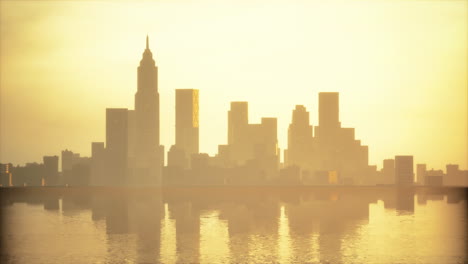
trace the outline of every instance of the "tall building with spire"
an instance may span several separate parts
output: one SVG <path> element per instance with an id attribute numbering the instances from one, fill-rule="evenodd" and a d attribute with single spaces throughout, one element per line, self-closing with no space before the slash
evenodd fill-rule
<path id="1" fill-rule="evenodd" d="M 163 156 L 160 145 L 160 108 L 158 86 L 158 69 L 153 58 L 153 54 L 149 48 L 149 39 L 147 35 L 146 42 L 146 48 L 143 53 L 143 55 L 137 70 L 137 91 L 135 95 L 135 135 L 134 150 L 130 150 L 135 154 L 133 167 L 130 183 L 138 185 L 160 185 L 160 179 Z"/>

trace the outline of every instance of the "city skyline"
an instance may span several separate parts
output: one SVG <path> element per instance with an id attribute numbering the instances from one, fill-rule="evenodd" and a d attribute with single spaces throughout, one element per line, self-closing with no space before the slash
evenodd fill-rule
<path id="1" fill-rule="evenodd" d="M 222 0 L 64 1 L 0 0 L 0 241 L 0 263 L 32 263 L 318 263 L 467 263 L 468 129 L 468 0 L 294 0 L 261 0 L 239 1 Z"/>
<path id="2" fill-rule="evenodd" d="M 343 103 L 340 107 L 341 111 L 343 127 L 356 127 L 356 137 L 362 140 L 363 144 L 369 146 L 369 164 L 381 167 L 383 159 L 391 158 L 401 154 L 414 155 L 415 163 L 427 163 L 428 168 L 444 168 L 446 164 L 453 163 L 460 164 L 461 169 L 466 168 L 467 159 L 466 148 L 462 147 L 466 144 L 466 111 L 460 111 L 466 108 L 466 90 L 461 90 L 466 81 L 466 75 L 460 73 L 466 68 L 466 62 L 454 61 L 452 65 L 457 66 L 453 74 L 460 77 L 453 89 L 446 89 L 442 86 L 433 88 L 441 83 L 435 81 L 431 89 L 426 89 L 426 94 L 420 94 L 418 89 L 404 94 L 400 87 L 398 92 L 393 91 L 389 94 L 389 90 L 383 90 L 388 84 L 373 80 L 376 90 L 343 90 L 348 88 L 344 82 L 342 87 L 335 86 L 341 82 L 328 78 L 333 85 L 326 85 L 319 87 L 314 85 L 306 86 L 311 83 L 307 81 L 302 85 L 298 83 L 294 85 L 286 84 L 280 75 L 276 75 L 275 69 L 271 72 L 271 68 L 266 68 L 261 71 L 253 71 L 262 74 L 268 73 L 278 78 L 278 83 L 283 84 L 285 90 L 273 89 L 268 90 L 269 94 L 266 98 L 257 96 L 273 84 L 270 80 L 264 81 L 264 85 L 256 85 L 263 82 L 258 79 L 250 84 L 244 75 L 248 75 L 239 68 L 231 73 L 242 79 L 237 84 L 243 83 L 246 88 L 233 89 L 229 89 L 229 81 L 233 78 L 228 78 L 224 81 L 218 80 L 218 91 L 213 90 L 213 82 L 209 85 L 203 85 L 203 80 L 210 79 L 213 75 L 212 68 L 207 67 L 198 78 L 193 79 L 193 75 L 187 73 L 184 64 L 193 65 L 195 61 L 181 57 L 174 56 L 168 44 L 175 43 L 174 37 L 166 34 L 155 33 L 150 30 L 145 30 L 153 37 L 154 49 L 157 63 L 163 73 L 165 69 L 173 72 L 165 77 L 162 72 L 160 75 L 164 84 L 160 84 L 161 99 L 161 141 L 165 147 L 166 152 L 174 142 L 174 123 L 175 125 L 173 101 L 175 89 L 184 88 L 192 88 L 200 91 L 200 152 L 212 154 L 217 153 L 217 145 L 227 143 L 227 121 L 226 114 L 230 101 L 249 101 L 249 120 L 254 123 L 259 123 L 261 115 L 278 118 L 278 141 L 281 152 L 287 148 L 287 128 L 292 120 L 290 114 L 296 105 L 305 105 L 306 109 L 310 114 L 310 123 L 313 127 L 318 125 L 318 116 L 317 93 L 323 91 L 334 91 L 339 92 Z M 17 94 L 12 94 L 12 87 L 17 87 L 17 83 L 12 82 L 9 73 L 14 73 L 17 68 L 28 64 L 27 70 L 35 67 L 32 63 L 27 64 L 22 60 L 11 66 L 3 67 L 11 61 L 10 53 L 17 55 L 11 45 L 12 38 L 2 38 L 2 53 L 7 55 L 2 61 L 1 87 L 2 97 L 1 107 L 2 121 L 0 162 L 11 162 L 15 164 L 42 160 L 42 156 L 56 154 L 67 147 L 86 156 L 90 156 L 91 152 L 90 142 L 97 142 L 104 141 L 104 130 L 105 107 L 123 107 L 131 109 L 131 101 L 128 97 L 124 99 L 123 94 L 129 95 L 135 91 L 134 73 L 126 70 L 125 77 L 112 78 L 106 79 L 109 83 L 108 87 L 99 85 L 100 91 L 94 90 L 96 94 L 115 89 L 116 93 L 109 98 L 96 97 L 91 94 L 90 88 L 98 88 L 94 86 L 88 87 L 83 86 L 81 101 L 86 102 L 82 104 L 71 104 L 77 108 L 72 109 L 54 104 L 46 100 L 39 102 L 42 106 L 36 110 L 40 113 L 49 112 L 44 117 L 46 127 L 41 129 L 44 123 L 38 127 L 38 123 L 22 124 L 22 129 L 18 129 L 18 124 L 12 121 L 13 116 L 17 115 L 22 120 L 27 120 L 35 113 L 18 113 L 17 106 L 25 105 L 37 106 L 37 102 L 30 101 L 30 96 L 34 97 L 34 85 L 28 86 L 28 89 L 19 89 Z M 36 142 L 35 148 L 26 153 L 25 149 L 30 146 L 31 131 L 35 131 L 41 139 L 49 139 L 48 134 L 57 138 L 62 135 L 56 133 L 63 131 L 65 124 L 73 123 L 68 129 L 74 128 L 78 131 L 84 132 L 78 128 L 80 122 L 75 123 L 77 115 L 91 116 L 88 122 L 92 126 L 86 128 L 91 132 L 79 134 L 70 133 L 62 134 L 67 136 L 54 142 L 44 141 L 52 144 L 47 144 Z M 307 73 L 309 69 L 299 67 L 297 63 L 292 63 L 293 67 L 284 64 L 286 58 L 278 52 L 278 59 L 285 74 L 288 74 L 287 68 L 293 68 L 300 80 L 307 76 L 311 79 L 315 78 L 327 80 L 313 73 L 325 73 L 318 70 Z M 434 115 L 434 106 L 439 105 L 432 101 L 435 94 L 440 95 L 440 90 L 446 90 L 447 94 L 451 99 L 449 103 L 442 101 L 448 98 L 440 97 L 440 112 L 451 125 L 439 127 L 437 126 L 445 123 L 427 122 L 442 119 Z M 140 35 L 138 39 L 132 40 L 128 35 L 126 44 L 118 44 L 120 51 L 135 53 L 142 49 L 141 32 L 133 32 L 132 35 Z M 62 90 L 53 96 L 56 101 L 65 100 L 71 96 L 78 96 L 76 89 L 66 90 L 67 85 L 62 86 Z M 422 104 L 416 100 L 423 100 L 430 98 L 432 103 L 407 115 L 402 121 L 397 118 L 403 116 L 398 112 L 408 107 L 418 109 Z M 133 68 L 136 64 L 137 56 L 132 55 L 131 60 L 126 57 L 130 55 L 120 57 L 120 53 L 113 53 L 112 58 L 118 65 L 122 65 L 121 69 L 127 67 L 119 63 L 129 61 Z M 188 86 L 174 86 L 168 85 L 168 79 L 178 79 L 173 73 L 175 68 L 181 68 L 181 78 Z M 220 48 L 210 57 L 205 57 L 208 62 L 230 50 L 234 50 L 231 45 L 224 48 Z M 383 106 L 388 108 L 384 111 L 375 105 L 383 102 L 379 97 L 385 97 L 393 102 Z M 60 114 L 56 111 L 58 107 L 62 107 L 60 112 L 70 115 L 74 118 L 60 122 Z M 454 57 L 462 57 L 464 50 L 452 47 Z M 18 10 L 14 4 L 2 2 L 3 9 Z M 173 51 L 177 49 L 182 53 L 191 50 L 184 46 L 174 45 Z M 117 66 L 112 65 L 112 69 L 93 69 L 105 75 L 108 71 L 113 72 Z M 29 137 L 23 137 L 24 142 L 20 142 L 12 135 L 12 131 L 17 132 L 18 137 L 30 135 Z M 2 22 L 2 34 L 8 34 L 10 23 L 5 26 Z M 262 60 L 255 59 L 251 54 L 247 54 L 245 58 L 257 63 Z M 383 128 L 391 129 L 386 136 L 381 137 Z M 261 38 L 255 38 L 247 34 L 245 39 L 261 41 Z M 411 60 L 416 58 L 410 56 L 410 65 L 418 65 L 417 60 Z M 91 113 L 90 111 L 102 106 L 105 102 L 106 106 L 97 112 Z M 86 68 L 76 64 L 75 68 L 86 73 Z M 388 146 L 388 135 L 392 135 L 393 146 Z M 130 82 L 117 83 L 120 78 L 129 78 Z M 414 130 L 410 123 L 425 125 Z M 285 45 L 288 47 L 301 46 L 296 38 L 293 45 Z M 81 50 L 93 53 L 90 46 L 85 46 Z M 232 61 L 225 59 L 225 65 L 238 61 L 231 57 Z M 446 4 L 447 12 L 452 12 L 452 4 Z M 350 80 L 349 85 L 352 89 L 358 82 Z M 51 93 L 44 90 L 45 94 L 41 95 L 50 99 Z M 35 59 L 44 50 L 38 47 Z M 466 42 L 466 38 L 460 38 L 462 42 L 457 44 L 461 46 Z M 461 30 L 465 28 L 449 19 L 458 26 L 457 30 Z M 436 78 L 447 78 L 447 76 L 435 74 Z M 98 51 L 105 42 L 101 42 L 95 50 Z M 452 112 L 451 120 L 446 118 L 448 112 Z M 442 136 L 447 134 L 446 130 L 450 131 L 450 138 Z M 69 54 L 64 58 L 69 58 L 73 61 L 73 56 Z M 130 51 L 134 45 L 139 45 L 134 51 Z M 232 100 L 227 100 L 226 96 L 230 96 L 232 91 Z M 432 13 L 428 12 L 424 18 L 429 18 Z M 416 80 L 417 84 L 425 83 L 427 79 L 420 82 Z M 408 144 L 404 144 L 405 140 L 414 141 Z M 440 18 L 439 22 L 449 23 L 445 20 Z M 96 78 L 91 78 L 86 82 L 93 82 Z M 263 54 L 264 63 L 269 61 Z M 298 96 L 302 98 L 296 102 L 293 102 Z M 33 75 L 27 80 L 36 80 Z M 39 76 L 38 83 L 44 84 Z M 272 52 L 279 46 L 272 46 Z M 306 87 L 297 90 L 295 86 Z M 386 114 L 376 119 L 378 114 Z M 453 127 L 453 123 L 458 123 L 458 127 Z M 386 57 L 382 57 L 383 61 L 388 62 Z M 12 98 L 11 102 L 3 98 Z M 436 32 L 440 34 L 445 31 L 441 30 Z M 379 76 L 385 71 L 378 71 Z M 221 92 L 228 95 L 221 97 Z M 345 79 L 350 76 L 339 76 Z M 396 4 L 396 12 L 400 7 Z M 6 23 L 11 16 L 5 18 Z M 367 76 L 371 79 L 371 71 Z M 216 120 L 214 124 L 208 120 Z M 264 41 L 271 39 L 266 36 Z M 466 19 L 463 13 L 461 19 Z M 253 51 L 259 51 L 254 46 Z M 353 51 L 363 51 L 359 48 Z M 245 91 L 250 88 L 250 94 Z M 429 151 L 433 148 L 439 151 Z M 11 104 L 18 103 L 16 107 Z M 65 8 L 66 4 L 59 8 Z M 108 8 L 114 8 L 117 4 Z M 372 7 L 378 9 L 378 5 Z M 297 53 L 293 57 L 297 59 Z M 85 144 L 78 143 L 87 141 Z M 68 50 L 65 45 L 63 49 Z M 173 61 L 169 62 L 172 56 Z M 358 68 L 362 70 L 370 65 L 363 68 Z M 84 80 L 77 80 L 78 83 Z M 54 87 L 61 87 L 56 84 Z M 439 3 L 433 5 L 443 5 Z M 425 7 L 430 9 L 430 5 Z M 359 13 L 359 9 L 354 11 Z M 142 31 L 141 27 L 137 31 Z M 36 130 L 31 130 L 35 126 Z M 43 56 L 48 57 L 45 53 Z"/>

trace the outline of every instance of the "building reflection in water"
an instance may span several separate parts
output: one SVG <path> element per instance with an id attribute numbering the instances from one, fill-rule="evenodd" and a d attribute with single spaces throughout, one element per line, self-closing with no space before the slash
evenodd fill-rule
<path id="1" fill-rule="evenodd" d="M 466 192 L 462 189 L 457 190 L 418 188 L 399 189 L 391 188 L 290 188 L 286 189 L 262 188 L 212 188 L 183 188 L 136 190 L 102 189 L 56 189 L 47 192 L 36 190 L 2 193 L 2 209 L 19 202 L 41 204 L 49 212 L 71 217 L 84 211 L 90 212 L 90 223 L 103 223 L 107 250 L 103 257 L 105 263 L 112 263 L 117 259 L 129 259 L 137 263 L 199 263 L 228 262 L 232 263 L 273 262 L 287 263 L 294 262 L 320 262 L 329 263 L 347 262 L 353 258 L 353 245 L 348 242 L 359 238 L 362 227 L 369 224 L 370 205 L 376 206 L 383 203 L 385 210 L 391 210 L 402 216 L 415 214 L 415 204 L 423 206 L 429 201 L 445 200 L 449 204 L 466 203 Z"/>

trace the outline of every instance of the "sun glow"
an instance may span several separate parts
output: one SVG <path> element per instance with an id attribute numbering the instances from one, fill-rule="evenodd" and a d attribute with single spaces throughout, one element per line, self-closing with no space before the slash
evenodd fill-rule
<path id="1" fill-rule="evenodd" d="M 105 107 L 132 107 L 136 87 L 136 69 L 144 48 L 146 34 L 150 35 L 150 45 L 159 69 L 159 87 L 161 99 L 161 141 L 167 148 L 174 143 L 175 88 L 192 88 L 200 90 L 200 151 L 215 154 L 218 144 L 225 144 L 227 136 L 227 112 L 230 101 L 249 101 L 250 122 L 257 123 L 263 116 L 278 117 L 278 139 L 281 150 L 287 147 L 287 127 L 291 120 L 291 112 L 296 104 L 303 104 L 311 114 L 311 123 L 317 126 L 317 93 L 321 91 L 340 91 L 340 118 L 343 126 L 356 128 L 356 137 L 369 147 L 370 164 L 381 165 L 382 160 L 401 153 L 414 154 L 416 163 L 427 162 L 430 167 L 444 167 L 446 163 L 459 163 L 463 169 L 467 167 L 467 49 L 467 1 L 386 1 L 243 1 L 239 2 L 205 1 L 194 3 L 183 1 L 75 1 L 55 2 L 1 1 L 0 75 L 1 97 L 1 162 L 22 163 L 41 159 L 42 155 L 57 153 L 67 147 L 89 156 L 91 141 L 104 141 Z"/>

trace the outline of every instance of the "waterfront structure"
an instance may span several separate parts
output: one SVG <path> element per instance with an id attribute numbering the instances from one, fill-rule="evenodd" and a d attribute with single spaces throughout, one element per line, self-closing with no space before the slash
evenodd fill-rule
<path id="1" fill-rule="evenodd" d="M 129 152 L 134 153 L 133 167 L 130 184 L 135 185 L 160 185 L 161 179 L 161 170 L 164 160 L 164 156 L 163 149 L 160 145 L 160 101 L 158 89 L 158 69 L 153 58 L 153 55 L 149 47 L 149 39 L 147 36 L 146 41 L 146 48 L 143 53 L 143 55 L 137 70 L 137 91 L 135 95 L 135 107 L 134 122 L 135 126 L 134 135 L 134 148 Z"/>
<path id="2" fill-rule="evenodd" d="M 395 170 L 396 184 L 399 186 L 409 186 L 413 184 L 414 180 L 413 158 L 413 156 L 406 155 L 406 156 L 400 155 L 402 156 L 395 156 Z"/>
<path id="3" fill-rule="evenodd" d="M 425 179 L 427 171 L 426 166 L 426 164 L 417 164 L 416 167 L 416 181 L 418 185 L 424 185 L 425 183 Z"/>
<path id="4" fill-rule="evenodd" d="M 303 105 L 297 105 L 293 111 L 292 116 L 292 121 L 288 129 L 288 147 L 285 151 L 284 159 L 286 167 L 293 166 L 298 166 L 300 172 L 300 169 L 305 170 L 309 170 L 313 169 L 311 165 L 312 165 L 313 141 L 313 132 L 312 127 L 309 120 L 309 113 Z"/>
<path id="5" fill-rule="evenodd" d="M 126 108 L 108 108 L 106 111 L 106 173 L 104 181 L 105 185 L 123 185 L 127 183 L 127 176 L 128 144 L 128 114 Z"/>
<path id="6" fill-rule="evenodd" d="M 183 152 L 185 157 L 185 162 L 182 162 L 182 168 L 190 168 L 191 156 L 199 153 L 199 91 L 196 89 L 176 89 L 176 102 L 175 117 L 176 123 L 175 130 L 176 148 Z"/>
<path id="7" fill-rule="evenodd" d="M 59 161 L 59 157 L 57 156 L 44 156 L 43 158 L 44 170 L 45 170 L 44 175 L 44 185 L 49 186 L 55 186 L 59 184 L 59 173 L 58 169 Z"/>

